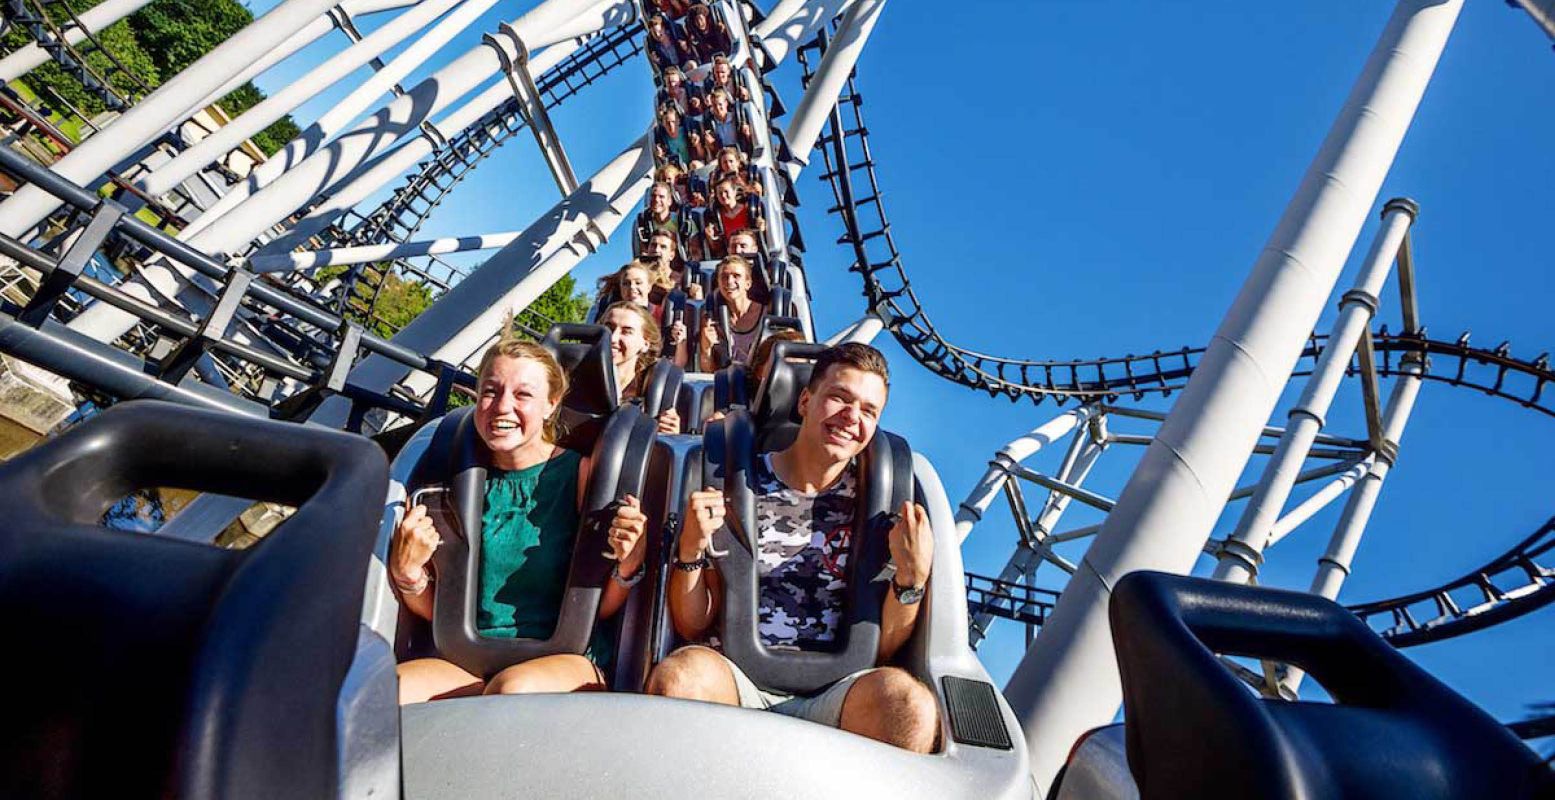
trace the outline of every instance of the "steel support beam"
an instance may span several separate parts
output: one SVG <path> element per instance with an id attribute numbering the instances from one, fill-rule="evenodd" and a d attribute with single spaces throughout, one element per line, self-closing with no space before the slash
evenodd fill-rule
<path id="1" fill-rule="evenodd" d="M 834 346 L 846 343 L 870 343 L 884 328 L 883 320 L 872 314 L 867 314 L 835 334 L 824 343 L 830 346 Z"/>
<path id="2" fill-rule="evenodd" d="M 1146 452 L 1037 641 L 1019 665 L 1004 692 L 1024 725 L 1038 795 L 1045 794 L 1075 740 L 1087 730 L 1112 721 L 1122 697 L 1106 615 L 1111 588 L 1124 574 L 1144 568 L 1184 574 L 1193 566 L 1290 374 L 1371 208 L 1462 7 L 1462 0 L 1401 0 L 1325 141 L 1166 422 Z"/>
<path id="3" fill-rule="evenodd" d="M 856 0 L 843 17 L 801 99 L 792 113 L 785 135 L 794 161 L 787 165 L 790 180 L 794 180 L 809 162 L 811 152 L 864 48 L 885 4 L 885 0 Z"/>
<path id="4" fill-rule="evenodd" d="M 1051 443 L 1067 435 L 1090 420 L 1096 413 L 1095 407 L 1086 405 L 1078 407 L 1063 413 L 1005 445 L 997 453 L 983 476 L 960 504 L 955 517 L 958 540 L 963 543 L 1010 478 L 1009 466 L 1018 464 L 1034 455 Z"/>
<path id="5" fill-rule="evenodd" d="M 517 54 L 513 59 L 508 56 L 508 48 L 489 32 L 483 39 L 497 55 L 502 64 L 501 71 L 510 86 L 521 116 L 530 130 L 560 192 L 564 197 L 577 190 L 578 184 L 573 168 L 552 122 L 531 71 L 529 61 L 530 50 L 512 27 L 504 23 L 499 26 L 499 34 L 507 39 Z"/>
<path id="6" fill-rule="evenodd" d="M 494 76 L 502 64 L 490 46 L 479 44 L 380 109 L 368 118 L 288 169 L 265 187 L 238 202 L 223 200 L 180 235 L 201 249 L 228 252 L 245 246 L 262 232 L 333 187 L 377 155 L 384 153 L 403 137 L 422 132 L 424 123 Z M 578 13 L 576 5 L 563 0 L 547 0 L 512 23 L 518 34 L 532 49 L 555 42 L 555 30 Z M 594 17 L 601 28 L 619 19 L 631 20 L 633 5 L 626 0 L 604 6 L 614 13 Z M 488 90 L 482 97 L 491 96 L 491 101 L 469 118 L 473 121 L 509 95 L 503 85 L 495 96 Z M 438 127 L 452 131 L 461 128 L 446 119 Z"/>
<path id="7" fill-rule="evenodd" d="M 76 184 L 90 184 L 135 150 L 154 140 L 196 111 L 205 95 L 273 47 L 281 39 L 297 31 L 334 5 L 335 0 L 287 0 L 225 41 L 117 118 L 102 134 L 88 138 L 52 166 L 53 171 Z M 0 232 L 19 237 L 60 207 L 61 201 L 36 186 L 26 185 L 0 204 Z"/>
<path id="8" fill-rule="evenodd" d="M 394 343 L 429 354 L 434 359 L 456 364 L 465 361 L 500 330 L 502 319 L 509 313 L 522 309 L 603 242 L 648 190 L 653 162 L 649 139 L 645 134 L 518 237 L 462 280 L 393 339 Z M 406 379 L 408 369 L 388 359 L 367 358 L 351 373 L 351 384 L 380 392 Z M 343 422 L 347 404 L 330 400 L 311 418 L 328 426 Z M 411 379 L 412 390 L 429 388 Z"/>
<path id="9" fill-rule="evenodd" d="M 1551 39 L 1555 39 L 1555 0 L 1509 0 L 1509 2 L 1523 9 L 1544 31 Z"/>
<path id="10" fill-rule="evenodd" d="M 250 265 L 256 272 L 306 270 L 326 266 L 342 266 L 431 255 L 498 249 L 506 246 L 521 236 L 522 232 L 515 231 L 456 237 L 449 237 L 397 244 L 369 245 L 337 248 L 326 250 L 256 255 L 250 259 Z"/>
<path id="11" fill-rule="evenodd" d="M 425 27 L 463 0 L 424 0 L 332 57 L 154 170 L 136 180 L 135 185 L 149 195 L 158 196 L 169 191 L 206 166 L 219 159 L 251 137 L 318 94 Z M 495 0 L 469 0 L 482 11 Z M 264 162 L 285 165 L 284 158 Z"/>
<path id="12" fill-rule="evenodd" d="M 250 240 L 301 205 L 313 199 L 307 187 L 320 176 L 306 177 L 309 162 L 328 176 L 344 171 L 344 165 L 334 161 L 333 156 L 345 157 L 344 149 L 359 155 L 380 150 L 397 136 L 380 129 L 401 127 L 388 122 L 392 108 L 425 120 L 425 108 L 399 105 L 404 100 L 429 101 L 428 95 L 443 96 L 434 75 L 357 127 L 279 177 L 275 182 L 202 229 L 199 224 L 220 209 L 220 202 L 178 236 L 205 252 L 222 252 L 246 246 Z M 346 186 L 332 193 L 326 203 L 293 228 L 308 231 L 297 238 L 283 240 L 299 243 L 328 225 L 334 218 L 398 176 L 432 150 L 433 143 L 425 137 L 417 137 L 383 156 Z M 135 323 L 132 319 L 111 309 L 89 308 L 70 323 L 72 327 L 102 341 L 113 341 Z M 176 264 L 156 262 L 146 264 L 138 277 L 150 283 L 161 296 L 179 296 L 191 274 Z M 443 121 L 444 125 L 465 127 L 507 97 L 506 86 L 499 85 L 488 90 Z M 576 41 L 548 49 L 533 60 L 548 69 L 576 49 Z M 140 292 L 149 303 L 153 294 L 133 280 L 124 283 L 126 291 Z M 390 77 L 393 62 L 369 81 Z M 272 243 L 271 252 L 292 249 Z M 489 55 L 490 49 L 483 46 L 476 49 Z M 547 0 L 553 6 L 562 0 Z"/>
<path id="13" fill-rule="evenodd" d="M 1295 484 L 1296 477 L 1324 424 L 1329 408 L 1354 354 L 1364 336 L 1369 342 L 1369 325 L 1379 306 L 1381 290 L 1418 210 L 1412 202 L 1395 200 L 1388 203 L 1383 214 L 1383 222 L 1357 278 L 1355 288 L 1345 293 L 1340 303 L 1340 313 L 1321 356 L 1298 401 L 1289 411 L 1286 429 L 1235 529 L 1225 541 L 1213 578 L 1246 584 L 1256 575 L 1271 531 Z"/>
<path id="14" fill-rule="evenodd" d="M 1383 423 L 1386 446 L 1380 450 L 1370 470 L 1350 494 L 1325 552 L 1318 560 L 1318 565 L 1309 591 L 1332 600 L 1337 599 L 1341 586 L 1350 573 L 1353 559 L 1388 474 L 1396 460 L 1398 446 L 1419 393 L 1425 368 L 1422 355 L 1408 354 L 1389 400 Z M 1296 697 L 1305 672 L 1292 666 L 1280 681 L 1290 696 Z"/>

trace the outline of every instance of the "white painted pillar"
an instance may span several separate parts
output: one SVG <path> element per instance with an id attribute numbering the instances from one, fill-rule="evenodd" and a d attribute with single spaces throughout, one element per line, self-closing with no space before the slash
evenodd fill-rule
<path id="1" fill-rule="evenodd" d="M 1184 574 L 1193 566 L 1315 323 L 1394 158 L 1463 4 L 1461 0 L 1401 0 L 1335 123 L 1175 407 L 1148 449 L 1033 647 L 1019 665 L 1004 692 L 1023 723 L 1039 796 L 1045 793 L 1078 735 L 1111 721 L 1122 698 L 1107 616 L 1111 587 L 1126 573 L 1144 568 Z"/>
<path id="2" fill-rule="evenodd" d="M 857 0 L 843 17 L 803 96 L 791 114 L 785 136 L 795 163 L 789 169 L 789 176 L 792 181 L 808 163 L 816 142 L 885 5 L 885 0 Z"/>
<path id="3" fill-rule="evenodd" d="M 1341 311 L 1318 362 L 1297 403 L 1289 410 L 1287 427 L 1237 525 L 1227 539 L 1213 578 L 1246 584 L 1256 574 L 1271 532 L 1296 482 L 1296 478 L 1316 438 L 1324 426 L 1325 417 L 1362 336 L 1369 335 L 1370 322 L 1380 303 L 1380 292 L 1417 211 L 1413 203 L 1392 201 L 1384 212 L 1383 223 L 1353 288 L 1341 300 Z"/>
<path id="4" fill-rule="evenodd" d="M 135 185 L 153 198 L 168 192 L 209 164 L 220 159 L 252 136 L 421 29 L 464 0 L 425 0 L 335 55 L 154 170 L 136 180 Z M 469 0 L 467 6 L 475 8 L 471 21 L 496 0 Z M 269 164 L 285 165 L 284 157 L 265 161 L 258 169 Z"/>

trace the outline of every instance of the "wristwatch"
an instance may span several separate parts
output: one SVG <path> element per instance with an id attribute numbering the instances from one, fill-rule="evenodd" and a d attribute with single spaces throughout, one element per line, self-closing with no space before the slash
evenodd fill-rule
<path id="1" fill-rule="evenodd" d="M 925 586 L 921 585 L 904 587 L 896 583 L 894 578 L 891 583 L 892 591 L 899 604 L 906 606 L 913 605 L 921 601 L 925 595 Z"/>

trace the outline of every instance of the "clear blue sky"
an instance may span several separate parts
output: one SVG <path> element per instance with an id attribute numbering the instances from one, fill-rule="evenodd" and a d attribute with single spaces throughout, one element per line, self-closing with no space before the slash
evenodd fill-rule
<path id="1" fill-rule="evenodd" d="M 1389 2 L 1246 3 L 896 2 L 886 8 L 859 73 L 893 227 L 915 284 L 940 330 L 969 348 L 1021 357 L 1082 358 L 1203 344 L 1218 323 L 1322 139 L 1392 8 Z M 1551 316 L 1550 186 L 1555 183 L 1555 51 L 1528 17 L 1494 0 L 1470 0 L 1379 200 L 1408 194 L 1424 209 L 1414 233 L 1424 320 L 1439 338 L 1472 329 L 1475 343 L 1513 342 L 1513 352 L 1527 358 L 1555 345 Z M 1497 555 L 1554 513 L 1555 420 L 1468 391 L 1427 384 L 1341 601 L 1357 602 L 1433 586 Z M 955 500 L 965 494 L 998 446 L 1055 414 L 1055 408 L 990 399 L 934 378 L 884 339 L 896 376 L 886 422 L 933 460 Z M 1548 666 L 1555 658 L 1551 610 L 1409 655 L 1504 720 L 1521 717 L 1526 703 L 1555 699 Z M 520 135 L 439 210 L 426 231 L 435 235 L 518 229 L 556 199 L 531 139 Z M 592 173 L 649 124 L 648 70 L 640 58 L 553 113 L 580 176 Z M 829 333 L 860 315 L 863 300 L 845 248 L 832 246 L 840 225 L 824 215 L 830 191 L 812 174 L 799 184 L 818 329 Z M 1272 551 L 1262 578 L 1269 585 L 1305 588 L 1332 528 L 1337 504 Z M 969 567 L 996 573 L 1012 549 L 1015 533 L 998 506 L 964 548 Z M 1001 622 L 981 653 L 1000 682 L 1020 658 L 1021 632 Z M 1107 495 L 1120 490 L 1138 453 L 1120 447 L 1107 454 L 1088 485 Z M 1345 385 L 1328 428 L 1343 435 L 1360 432 L 1358 388 Z M 622 262 L 625 248 L 618 240 L 576 273 L 588 281 Z M 790 107 L 798 97 L 796 70 L 787 66 L 777 77 Z M 1347 285 L 1376 225 L 1363 231 L 1340 285 Z M 271 89 L 298 72 L 288 64 L 260 82 Z M 1399 327 L 1392 286 L 1381 317 Z M 304 121 L 339 95 L 332 92 L 302 111 Z M 295 60 L 305 63 L 338 44 L 332 39 Z M 1032 462 L 1039 469 L 1055 469 L 1056 451 Z M 1216 528 L 1219 536 L 1235 521 L 1237 505 Z M 1065 525 L 1092 521 L 1076 510 Z"/>

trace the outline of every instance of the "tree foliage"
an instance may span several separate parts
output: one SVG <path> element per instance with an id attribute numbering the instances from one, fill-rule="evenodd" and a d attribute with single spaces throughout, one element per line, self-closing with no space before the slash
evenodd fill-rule
<path id="1" fill-rule="evenodd" d="M 96 38 L 126 69 L 118 70 L 103 53 L 92 50 L 86 54 L 86 62 L 122 96 L 136 99 L 146 93 L 140 83 L 153 90 L 189 66 L 253 21 L 253 14 L 235 0 L 155 0 L 137 12 L 96 34 Z M 89 116 L 105 111 L 103 104 L 51 60 L 30 73 L 23 79 L 47 100 L 51 92 Z M 275 153 L 300 131 L 288 114 L 251 138 L 267 155 Z M 251 83 L 246 83 L 217 102 L 231 116 L 236 116 L 264 100 L 265 94 Z M 8 52 L 30 41 L 24 33 L 15 29 L 0 39 L 0 46 Z M 71 10 L 78 14 L 96 5 L 101 0 L 67 0 Z"/>

